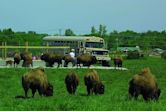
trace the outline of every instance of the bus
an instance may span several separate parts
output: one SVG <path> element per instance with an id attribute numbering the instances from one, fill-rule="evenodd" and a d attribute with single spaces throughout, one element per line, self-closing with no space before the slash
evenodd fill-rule
<path id="1" fill-rule="evenodd" d="M 88 53 L 96 57 L 97 61 L 100 61 L 98 62 L 103 64 L 101 65 L 109 66 L 110 59 L 109 55 L 109 51 L 106 48 L 105 42 L 103 38 L 91 36 L 59 36 L 47 36 L 43 38 L 43 45 L 46 46 L 65 46 L 70 48 L 58 49 L 52 49 L 48 50 L 57 53 L 62 54 L 64 55 L 69 53 L 71 49 L 74 49 L 75 51 L 76 56 L 80 55 L 81 54 Z"/>

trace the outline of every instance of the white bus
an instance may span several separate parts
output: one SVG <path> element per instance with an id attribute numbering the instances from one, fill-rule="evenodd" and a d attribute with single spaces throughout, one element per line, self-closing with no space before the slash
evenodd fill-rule
<path id="1" fill-rule="evenodd" d="M 50 49 L 56 53 L 60 53 L 64 55 L 70 52 L 71 49 L 75 49 L 76 56 L 77 56 L 83 53 L 89 53 L 96 57 L 96 59 L 100 62 L 104 64 L 102 65 L 106 64 L 108 65 L 110 61 L 110 59 L 108 51 L 106 48 L 104 39 L 99 37 L 90 36 L 86 37 L 88 36 L 47 36 L 43 38 L 43 45 L 50 46 L 68 46 L 71 48 L 67 49 L 58 49 L 60 50 L 56 49 L 54 50 Z"/>

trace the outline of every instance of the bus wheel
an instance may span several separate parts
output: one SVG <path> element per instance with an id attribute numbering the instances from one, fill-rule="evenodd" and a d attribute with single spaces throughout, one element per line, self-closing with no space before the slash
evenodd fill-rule
<path id="1" fill-rule="evenodd" d="M 102 61 L 102 66 L 105 66 L 110 67 L 110 62 L 105 60 Z"/>

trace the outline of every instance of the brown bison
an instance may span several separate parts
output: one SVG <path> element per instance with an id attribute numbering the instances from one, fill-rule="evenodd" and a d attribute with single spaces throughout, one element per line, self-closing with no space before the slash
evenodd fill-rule
<path id="1" fill-rule="evenodd" d="M 115 58 L 113 59 L 114 63 L 115 70 L 117 68 L 115 67 L 122 68 L 122 64 L 123 62 L 122 58 Z"/>
<path id="2" fill-rule="evenodd" d="M 65 82 L 67 90 L 69 94 L 75 94 L 75 92 L 79 83 L 79 79 L 78 75 L 74 72 L 72 72 L 68 74 L 67 75 L 65 78 Z"/>
<path id="3" fill-rule="evenodd" d="M 64 62 L 64 67 L 67 67 L 69 62 L 71 62 L 73 67 L 75 66 L 74 62 L 75 63 L 73 58 L 69 55 L 65 55 L 63 58 Z"/>
<path id="4" fill-rule="evenodd" d="M 37 68 L 31 70 L 22 76 L 22 85 L 25 92 L 25 97 L 29 96 L 27 95 L 29 88 L 32 90 L 32 96 L 33 98 L 37 89 L 39 93 L 39 95 L 43 96 L 41 95 L 48 96 L 53 96 L 53 86 L 48 82 L 47 77 L 45 73 L 44 68 L 41 67 Z"/>
<path id="5" fill-rule="evenodd" d="M 61 55 L 52 53 L 46 53 L 40 56 L 42 57 L 39 58 L 42 58 L 40 59 L 46 62 L 46 67 L 53 67 L 54 63 L 57 62 L 58 63 L 58 67 L 60 67 L 61 64 L 62 66 L 62 61 L 63 57 Z"/>
<path id="6" fill-rule="evenodd" d="M 12 65 L 14 62 L 11 60 L 7 60 L 6 62 L 6 66 L 9 64 L 11 67 Z"/>
<path id="7" fill-rule="evenodd" d="M 83 54 L 77 57 L 77 66 L 80 66 L 81 67 L 80 63 L 81 64 L 82 62 L 83 66 L 87 66 L 90 67 L 90 65 L 95 64 L 97 61 L 96 57 L 89 54 Z"/>
<path id="8" fill-rule="evenodd" d="M 146 101 L 149 100 L 158 100 L 158 99 L 160 95 L 160 89 L 159 89 L 155 78 L 151 73 L 150 69 L 148 68 L 144 68 L 140 73 L 133 76 L 133 77 L 129 82 L 129 94 L 130 96 L 135 98 L 136 100 L 137 98 L 140 94 L 141 94 Z"/>
<path id="9" fill-rule="evenodd" d="M 20 54 L 21 58 L 23 61 L 22 67 L 30 67 L 30 64 L 33 68 L 32 54 L 33 53 L 28 52 L 24 52 Z"/>
<path id="10" fill-rule="evenodd" d="M 15 53 L 14 56 L 14 67 L 18 66 L 21 60 L 21 57 L 19 53 Z"/>
<path id="11" fill-rule="evenodd" d="M 93 91 L 95 94 L 104 94 L 104 87 L 103 83 L 99 80 L 99 77 L 96 71 L 97 70 L 91 70 L 85 75 L 84 80 L 85 84 L 87 88 L 88 95 L 90 95 L 91 92 L 93 95 Z"/>

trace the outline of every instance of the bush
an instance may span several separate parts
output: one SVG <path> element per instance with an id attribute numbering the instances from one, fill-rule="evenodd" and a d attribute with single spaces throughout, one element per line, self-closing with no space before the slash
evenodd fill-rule
<path id="1" fill-rule="evenodd" d="M 139 59 L 141 57 L 139 52 L 137 51 L 129 51 L 127 54 L 127 59 Z"/>
<path id="2" fill-rule="evenodd" d="M 166 51 L 161 54 L 161 58 L 162 58 L 166 60 Z"/>

